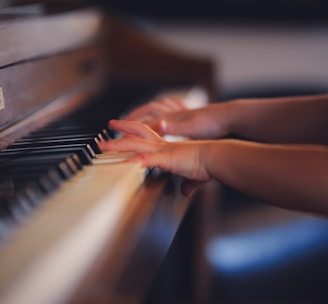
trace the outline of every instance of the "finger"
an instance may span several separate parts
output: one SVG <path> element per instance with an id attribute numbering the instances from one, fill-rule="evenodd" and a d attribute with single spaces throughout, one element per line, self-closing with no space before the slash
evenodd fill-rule
<path id="1" fill-rule="evenodd" d="M 170 170 L 171 169 L 169 165 L 168 164 L 166 156 L 163 153 L 159 152 L 143 152 L 145 153 L 141 153 L 138 155 L 129 159 L 128 161 L 134 162 L 139 161 L 137 162 L 141 162 L 143 167 L 157 167 L 166 171 L 170 171 L 173 173 L 175 172 Z"/>
<path id="2" fill-rule="evenodd" d="M 150 152 L 154 152 L 158 150 L 160 148 L 157 144 L 152 141 L 147 140 L 134 137 L 136 138 L 123 138 L 99 143 L 99 146 L 102 151 L 120 151 L 124 152 L 131 151 L 138 153 Z"/>
<path id="3" fill-rule="evenodd" d="M 148 126 L 142 123 L 134 121 L 120 120 L 112 120 L 109 122 L 109 126 L 113 129 L 117 131 L 140 137 L 146 139 L 158 142 L 162 142 L 163 141 L 161 137 L 154 131 Z"/>
<path id="4" fill-rule="evenodd" d="M 187 108 L 182 100 L 178 98 L 170 97 L 168 98 L 163 98 L 162 103 L 167 105 L 171 110 L 171 111 L 175 111 L 174 112 L 187 109 Z"/>
<path id="5" fill-rule="evenodd" d="M 139 155 L 133 157 L 128 161 L 133 161 L 133 162 L 137 161 L 141 163 L 143 167 L 157 167 L 165 171 L 167 171 L 185 178 L 185 179 L 181 185 L 181 192 L 185 195 L 189 195 L 198 187 L 204 183 L 209 180 L 206 177 L 206 179 L 202 176 L 195 175 L 193 171 L 192 165 L 190 163 L 189 170 L 184 163 L 172 161 L 171 156 L 166 152 L 161 151 L 140 153 Z"/>
<path id="6" fill-rule="evenodd" d="M 185 169 L 185 165 L 181 162 L 175 162 L 172 156 L 172 151 L 168 151 L 165 149 L 158 149 L 158 148 L 154 151 L 144 152 L 134 158 L 135 161 L 140 161 L 144 167 L 157 167 L 163 170 L 188 178 L 191 170 Z"/>
<path id="7" fill-rule="evenodd" d="M 124 119 L 127 120 L 138 120 L 149 115 L 151 110 L 149 104 L 145 104 L 145 105 L 139 107 L 131 111 L 131 112 L 124 116 Z"/>
<path id="8" fill-rule="evenodd" d="M 151 117 L 153 118 L 157 118 L 163 115 L 172 111 L 170 107 L 163 103 L 158 100 L 155 101 L 151 102 L 144 105 L 134 110 L 125 117 L 126 120 L 131 120 L 144 121 L 146 117 L 147 118 Z"/>

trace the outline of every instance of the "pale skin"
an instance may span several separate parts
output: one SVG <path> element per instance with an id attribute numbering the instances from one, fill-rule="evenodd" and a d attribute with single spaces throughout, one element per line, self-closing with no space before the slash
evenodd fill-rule
<path id="1" fill-rule="evenodd" d="M 245 193 L 286 208 L 308 211 L 328 215 L 328 133 L 328 95 L 314 96 L 239 100 L 223 103 L 213 104 L 197 110 L 186 110 L 182 104 L 174 107 L 166 100 L 164 106 L 163 99 L 141 107 L 126 117 L 128 120 L 110 120 L 110 127 L 125 134 L 122 139 L 109 141 L 101 144 L 102 150 L 135 151 L 138 155 L 128 161 L 140 161 L 144 167 L 158 167 L 184 177 L 186 181 L 182 190 L 185 194 L 189 194 L 198 186 L 213 179 Z M 164 134 L 176 134 L 188 136 L 193 140 L 179 142 L 167 142 L 160 137 Z M 232 139 L 228 137 L 232 134 L 245 139 Z M 161 112 L 157 104 L 166 111 Z M 144 124 L 133 120 L 143 120 Z M 156 114 L 151 114 L 155 107 Z"/>

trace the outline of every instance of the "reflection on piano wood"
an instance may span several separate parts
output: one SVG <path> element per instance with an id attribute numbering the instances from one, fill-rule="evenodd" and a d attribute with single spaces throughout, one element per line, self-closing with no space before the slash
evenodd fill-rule
<path id="1" fill-rule="evenodd" d="M 0 299 L 5 303 L 123 303 L 139 303 L 143 301 L 170 247 L 178 229 L 191 204 L 189 199 L 180 196 L 169 175 L 152 173 L 145 180 L 145 171 L 137 164 L 121 163 L 122 158 L 130 156 L 121 153 L 117 156 L 101 154 L 98 147 L 99 141 L 114 138 L 107 125 L 108 119 L 117 117 L 130 107 L 148 99 L 161 89 L 182 86 L 202 85 L 209 93 L 211 86 L 211 66 L 207 60 L 191 58 L 173 52 L 97 9 L 86 9 L 52 14 L 40 13 L 33 17 L 7 18 L 5 22 L 0 22 L 0 40 L 7 42 L 0 45 L 0 86 L 3 92 L 4 107 L 0 112 L 0 235 L 1 239 L 0 262 Z"/>

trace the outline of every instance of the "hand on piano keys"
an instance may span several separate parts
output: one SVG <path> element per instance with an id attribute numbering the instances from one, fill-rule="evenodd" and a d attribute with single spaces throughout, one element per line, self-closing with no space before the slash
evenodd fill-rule
<path id="1" fill-rule="evenodd" d="M 167 91 L 154 97 L 152 101 L 141 106 L 135 109 L 122 118 L 126 120 L 132 120 L 141 122 L 147 125 L 168 141 L 181 141 L 190 138 L 200 137 L 201 138 L 207 137 L 205 126 L 198 130 L 194 128 L 200 125 L 197 119 L 201 116 L 197 112 L 189 111 L 204 108 L 208 103 L 208 96 L 204 90 L 198 87 L 195 87 L 190 90 L 177 90 Z M 205 112 L 207 110 L 199 110 Z"/>
<path id="2" fill-rule="evenodd" d="M 0 152 L 1 181 L 1 217 L 0 238 L 2 245 L 0 252 L 1 269 L 0 284 L 0 301 L 7 303 L 51 303 L 62 303 L 69 298 L 104 246 L 115 232 L 119 221 L 130 208 L 130 201 L 142 184 L 147 173 L 141 162 L 130 162 L 125 160 L 136 158 L 136 152 L 117 152 L 101 153 L 99 144 L 105 140 L 109 142 L 113 139 L 112 131 L 108 127 L 107 112 L 98 109 L 93 117 L 88 107 L 83 110 L 34 132 Z"/>
<path id="3" fill-rule="evenodd" d="M 130 158 L 127 162 L 140 162 L 143 168 L 156 167 L 183 177 L 186 179 L 182 185 L 181 192 L 186 195 L 189 195 L 200 185 L 210 180 L 210 176 L 205 168 L 204 160 L 206 160 L 204 153 L 209 145 L 213 144 L 213 141 L 193 141 L 169 142 L 160 137 L 158 134 L 145 124 L 136 121 L 118 120 L 110 120 L 110 127 L 115 130 L 122 132 L 126 136 L 118 139 L 100 143 L 100 146 L 103 151 L 132 151 L 137 154 Z"/>

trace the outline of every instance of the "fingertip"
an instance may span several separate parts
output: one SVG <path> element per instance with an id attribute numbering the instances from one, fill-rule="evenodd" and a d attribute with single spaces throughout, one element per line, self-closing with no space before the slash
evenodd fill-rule
<path id="1" fill-rule="evenodd" d="M 111 128 L 113 125 L 114 123 L 114 126 L 117 120 L 116 119 L 112 119 L 108 121 L 108 124 Z"/>
<path id="2" fill-rule="evenodd" d="M 161 132 L 162 133 L 167 133 L 168 131 L 168 124 L 166 120 L 163 119 L 159 121 L 159 129 Z"/>
<path id="3" fill-rule="evenodd" d="M 98 147 L 99 147 L 101 151 L 105 151 L 109 150 L 110 143 L 105 141 L 102 141 L 98 143 Z"/>

